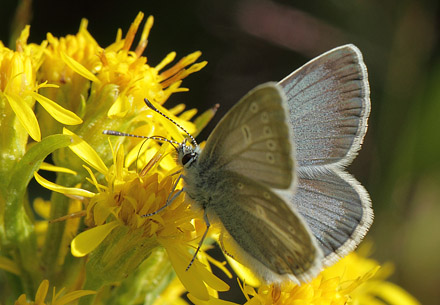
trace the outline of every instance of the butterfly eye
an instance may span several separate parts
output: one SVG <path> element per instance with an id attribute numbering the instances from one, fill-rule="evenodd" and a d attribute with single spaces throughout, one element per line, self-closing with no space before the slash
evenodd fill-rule
<path id="1" fill-rule="evenodd" d="M 183 155 L 183 156 L 181 161 L 183 166 L 187 165 L 186 164 L 194 159 L 195 155 L 194 153 L 190 153 Z"/>

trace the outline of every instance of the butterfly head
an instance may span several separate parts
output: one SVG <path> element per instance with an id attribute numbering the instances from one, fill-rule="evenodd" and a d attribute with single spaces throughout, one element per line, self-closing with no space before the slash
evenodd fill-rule
<path id="1" fill-rule="evenodd" d="M 186 144 L 187 140 L 186 139 L 177 147 L 178 159 L 180 164 L 185 168 L 187 168 L 191 166 L 197 159 L 200 153 L 200 149 L 198 145 L 192 146 Z"/>

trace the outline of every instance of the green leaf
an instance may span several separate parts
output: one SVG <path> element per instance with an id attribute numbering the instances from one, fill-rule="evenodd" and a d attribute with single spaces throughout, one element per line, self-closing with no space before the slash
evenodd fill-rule
<path id="1" fill-rule="evenodd" d="M 20 278 L 26 294 L 35 294 L 36 288 L 34 285 L 42 280 L 41 275 L 40 265 L 38 261 L 36 237 L 33 224 L 24 208 L 25 197 L 28 185 L 34 173 L 46 157 L 55 150 L 60 148 L 67 147 L 71 142 L 71 137 L 67 135 L 52 135 L 44 139 L 30 148 L 23 157 L 16 165 L 11 173 L 11 179 L 7 189 L 7 193 L 5 199 L 4 224 L 5 230 L 5 239 L 2 244 L 3 252 L 8 254 L 16 258 L 15 262 L 20 270 Z"/>
<path id="2" fill-rule="evenodd" d="M 33 177 L 33 173 L 38 170 L 41 164 L 49 154 L 58 149 L 66 147 L 72 143 L 71 136 L 58 134 L 59 135 L 52 135 L 45 138 L 40 142 L 31 147 L 16 166 L 13 173 L 9 186 L 9 190 L 10 198 L 15 197 L 23 197 L 29 183 Z"/>

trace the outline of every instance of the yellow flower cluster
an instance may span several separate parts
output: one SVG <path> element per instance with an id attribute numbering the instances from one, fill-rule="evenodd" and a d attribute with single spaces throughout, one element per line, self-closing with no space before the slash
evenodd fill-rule
<path id="1" fill-rule="evenodd" d="M 320 275 L 309 283 L 299 286 L 293 283 L 284 283 L 279 286 L 275 285 L 261 285 L 257 292 L 251 286 L 244 286 L 242 289 L 248 300 L 244 305 L 276 305 L 299 304 L 332 305 L 343 305 L 347 304 L 366 305 L 372 304 L 381 305 L 391 304 L 410 305 L 417 305 L 421 304 L 409 294 L 396 285 L 386 281 L 387 271 L 387 267 L 381 268 L 377 262 L 356 253 L 351 253 L 334 265 L 325 269 Z M 253 296 L 252 300 L 248 296 Z"/>
<path id="2" fill-rule="evenodd" d="M 76 300 L 81 297 L 89 295 L 92 295 L 96 293 L 95 291 L 79 290 L 74 291 L 61 295 L 64 289 L 62 289 L 57 293 L 55 293 L 55 286 L 53 289 L 53 293 L 51 297 L 51 303 L 49 304 L 56 305 L 63 305 L 71 302 Z M 20 296 L 15 303 L 15 305 L 46 305 L 47 303 L 46 299 L 49 288 L 49 280 L 43 280 L 39 286 L 37 292 L 36 292 L 34 301 L 28 301 L 25 294 L 20 295 Z"/>
<path id="3" fill-rule="evenodd" d="M 115 42 L 105 48 L 100 47 L 87 30 L 87 21 L 82 21 L 78 34 L 57 38 L 49 33 L 46 40 L 39 45 L 27 43 L 30 28 L 26 27 L 17 41 L 17 51 L 11 50 L 0 44 L 0 125 L 5 127 L 1 137 L 2 163 L 0 212 L 1 226 L 0 268 L 16 277 L 15 281 L 22 281 L 24 290 L 0 293 L 5 299 L 20 295 L 18 303 L 26 302 L 22 293 L 35 294 L 39 304 L 44 298 L 48 285 L 47 278 L 53 286 L 64 286 L 73 292 L 77 286 L 97 290 L 133 276 L 132 281 L 158 280 L 157 275 L 171 280 L 174 273 L 169 266 L 188 279 L 182 281 L 188 290 L 202 298 L 208 298 L 208 287 L 215 287 L 212 291 L 227 290 L 228 286 L 211 274 L 208 266 L 197 261 L 188 273 L 184 271 L 191 258 L 191 250 L 205 230 L 204 222 L 199 220 L 199 212 L 191 210 L 182 195 L 176 198 L 170 208 L 150 217 L 143 216 L 158 210 L 180 187 L 176 182 L 178 169 L 169 144 L 120 138 L 110 139 L 101 133 L 107 129 L 140 132 L 145 135 L 160 134 L 167 138 L 180 141 L 184 139 L 183 133 L 168 121 L 150 111 L 143 101 L 145 97 L 193 134 L 197 134 L 214 115 L 215 110 L 209 110 L 192 121 L 196 110 L 185 111 L 182 104 L 169 111 L 161 106 L 172 94 L 189 90 L 181 86 L 183 78 L 205 67 L 206 62 L 195 63 L 202 53 L 196 51 L 168 67 L 177 56 L 173 51 L 154 67 L 147 64 L 147 58 L 142 55 L 147 45 L 148 36 L 153 24 L 153 18 L 149 17 L 143 28 L 138 46 L 132 51 L 132 44 L 144 16 L 140 12 L 124 37 L 119 29 Z M 53 221 L 35 221 L 25 198 L 27 185 L 33 175 L 41 184 L 55 192 L 50 201 L 35 200 L 34 209 L 38 214 Z M 50 182 L 37 173 L 38 169 L 57 172 L 56 182 Z M 47 164 L 42 161 L 51 153 L 54 164 Z M 157 266 L 163 266 L 169 272 L 160 274 Z M 79 301 L 87 304 L 93 301 L 92 296 Z M 144 268 L 142 277 L 133 274 Z M 122 143 L 125 139 L 128 150 L 127 154 Z M 200 278 L 196 284 L 192 277 Z M 109 294 L 99 299 L 111 298 Z M 35 100 L 43 107 L 36 107 Z M 202 279 L 198 273 L 206 274 Z"/>

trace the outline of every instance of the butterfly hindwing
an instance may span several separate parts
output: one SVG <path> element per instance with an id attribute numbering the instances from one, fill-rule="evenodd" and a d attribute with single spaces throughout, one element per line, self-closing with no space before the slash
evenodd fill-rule
<path id="1" fill-rule="evenodd" d="M 278 196 L 268 188 L 252 180 L 233 173 L 221 173 L 228 176 L 228 185 L 230 191 L 215 200 L 215 204 L 209 206 L 207 211 L 219 218 L 227 232 L 244 252 L 239 252 L 250 255 L 255 260 L 263 265 L 272 272 L 281 275 L 292 274 L 301 281 L 310 280 L 320 271 L 322 257 L 322 253 L 312 234 L 300 215 L 289 207 L 283 199 Z M 234 253 L 233 249 L 225 248 L 226 252 Z M 250 263 L 245 255 L 243 264 Z M 265 272 L 259 272 L 264 274 L 270 278 Z M 259 266 L 251 266 L 255 269 Z"/>
<path id="2" fill-rule="evenodd" d="M 315 236 L 319 244 L 324 252 L 325 260 L 324 264 L 329 265 L 353 250 L 359 243 L 371 225 L 373 213 L 367 192 L 358 182 L 347 173 L 338 171 L 329 171 L 310 174 L 304 173 L 300 173 L 296 192 L 290 201 L 303 217 Z"/>

